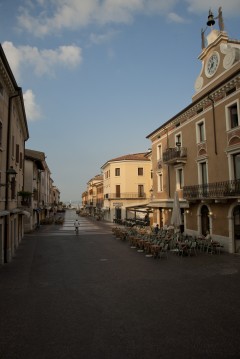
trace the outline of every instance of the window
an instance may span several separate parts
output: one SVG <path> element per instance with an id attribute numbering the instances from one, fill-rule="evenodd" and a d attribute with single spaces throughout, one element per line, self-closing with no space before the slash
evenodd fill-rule
<path id="1" fill-rule="evenodd" d="M 138 197 L 144 197 L 144 186 L 142 185 L 138 185 Z"/>
<path id="2" fill-rule="evenodd" d="M 233 160 L 234 174 L 234 178 L 235 180 L 239 180 L 240 178 L 240 153 L 238 153 L 233 155 Z"/>
<path id="3" fill-rule="evenodd" d="M 20 169 L 24 168 L 23 167 L 23 154 L 24 153 L 20 152 Z"/>
<path id="4" fill-rule="evenodd" d="M 115 168 L 115 176 L 120 176 L 120 168 Z"/>
<path id="5" fill-rule="evenodd" d="M 206 162 L 202 162 L 201 164 L 200 162 L 200 180 L 202 185 L 208 184 L 207 183 L 207 166 Z"/>
<path id="6" fill-rule="evenodd" d="M 161 144 L 157 146 L 157 160 L 162 160 L 162 145 Z"/>
<path id="7" fill-rule="evenodd" d="M 182 189 L 183 187 L 183 168 L 178 168 L 176 171 L 176 188 L 178 189 Z"/>
<path id="8" fill-rule="evenodd" d="M 226 107 L 226 124 L 227 130 L 230 130 L 239 126 L 239 112 L 238 114 L 239 108 L 238 101 L 235 101 Z"/>
<path id="9" fill-rule="evenodd" d="M 207 163 L 205 162 L 200 162 L 199 165 L 199 184 L 201 185 L 202 195 L 205 196 L 207 195 L 208 180 L 207 169 Z"/>
<path id="10" fill-rule="evenodd" d="M 238 117 L 237 108 L 237 104 L 232 105 L 234 106 L 229 107 L 229 111 L 230 123 L 230 127 L 233 128 L 238 127 Z"/>
<path id="11" fill-rule="evenodd" d="M 10 183 L 11 195 L 11 199 L 15 199 L 16 195 L 16 182 L 15 178 L 12 178 Z"/>
<path id="12" fill-rule="evenodd" d="M 119 198 L 121 197 L 120 186 L 121 185 L 116 185 L 116 197 Z"/>
<path id="13" fill-rule="evenodd" d="M 200 142 L 204 142 L 205 140 L 205 133 L 204 122 L 201 122 L 197 124 L 198 135 L 197 137 L 198 143 Z"/>
<path id="14" fill-rule="evenodd" d="M 138 176 L 143 176 L 143 168 L 138 168 Z"/>
<path id="15" fill-rule="evenodd" d="M 19 163 L 19 144 L 16 144 L 16 163 Z"/>
<path id="16" fill-rule="evenodd" d="M 163 190 L 163 175 L 164 174 L 160 173 L 158 175 L 158 192 L 162 192 Z"/>
<path id="17" fill-rule="evenodd" d="M 176 135 L 175 136 L 175 145 L 180 147 L 181 145 L 182 140 L 181 135 L 181 133 L 180 133 Z"/>

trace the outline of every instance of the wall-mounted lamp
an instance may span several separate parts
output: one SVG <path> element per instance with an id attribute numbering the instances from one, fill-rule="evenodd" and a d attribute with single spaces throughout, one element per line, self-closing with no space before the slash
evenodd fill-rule
<path id="1" fill-rule="evenodd" d="M 13 167 L 12 166 L 6 171 L 7 179 L 10 177 L 15 179 L 15 178 L 17 174 L 17 173 Z M 3 184 L 0 184 L 0 187 L 6 186 L 8 185 L 10 181 L 7 180 L 7 183 Z"/>
<path id="2" fill-rule="evenodd" d="M 167 210 L 170 212 L 173 210 L 170 208 Z"/>
<path id="3" fill-rule="evenodd" d="M 212 217 L 213 215 L 214 214 L 210 211 L 208 215 L 210 216 L 208 217 Z"/>
<path id="4" fill-rule="evenodd" d="M 189 210 L 186 210 L 185 213 L 188 214 L 190 213 Z"/>

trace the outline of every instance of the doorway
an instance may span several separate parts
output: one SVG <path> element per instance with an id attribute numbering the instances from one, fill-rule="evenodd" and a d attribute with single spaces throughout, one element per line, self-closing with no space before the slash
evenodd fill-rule
<path id="1" fill-rule="evenodd" d="M 115 219 L 120 220 L 118 219 L 122 219 L 122 213 L 121 208 L 117 207 L 115 209 Z"/>
<path id="2" fill-rule="evenodd" d="M 210 232 L 210 231 L 209 214 L 209 210 L 207 206 L 205 205 L 203 205 L 201 209 L 201 234 L 205 236 L 206 236 L 207 232 L 211 233 Z"/>

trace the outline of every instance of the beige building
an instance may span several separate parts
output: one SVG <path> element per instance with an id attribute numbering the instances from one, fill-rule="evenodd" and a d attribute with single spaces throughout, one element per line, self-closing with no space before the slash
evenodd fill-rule
<path id="1" fill-rule="evenodd" d="M 18 207 L 18 192 L 23 189 L 24 179 L 24 158 L 25 142 L 29 137 L 27 122 L 23 98 L 22 90 L 17 84 L 2 48 L 0 44 L 0 265 L 11 260 L 23 236 L 23 217 L 25 213 L 22 209 Z"/>
<path id="2" fill-rule="evenodd" d="M 97 214 L 101 208 L 102 201 L 101 203 L 100 199 L 102 199 L 102 192 L 101 190 L 103 178 L 102 175 L 98 174 L 89 180 L 87 184 L 87 191 L 86 195 L 84 199 L 85 204 L 83 204 L 84 208 L 89 214 L 93 216 Z"/>
<path id="3" fill-rule="evenodd" d="M 212 238 L 217 240 L 223 244 L 225 250 L 232 253 L 240 251 L 240 41 L 230 39 L 224 28 L 223 20 L 219 18 L 219 30 L 214 29 L 213 19 L 207 38 L 202 32 L 202 50 L 199 56 L 200 64 L 200 72 L 196 79 L 195 90 L 191 104 L 146 137 L 152 141 L 153 185 L 153 198 L 149 206 L 154 209 L 154 220 L 162 225 L 170 223 L 175 190 L 179 193 L 183 225 L 182 230 L 191 235 L 205 235 L 209 231 Z"/>
<path id="4" fill-rule="evenodd" d="M 51 173 L 46 162 L 46 157 L 44 152 L 29 149 L 25 149 L 25 159 L 24 163 L 25 173 L 24 190 L 20 196 L 21 204 L 30 214 L 30 216 L 24 220 L 24 227 L 26 232 L 33 229 L 41 223 L 41 221 L 54 215 L 57 210 L 60 199 L 60 193 L 57 187 L 53 186 L 53 181 L 51 177 Z"/>
<path id="5" fill-rule="evenodd" d="M 111 221 L 115 219 L 123 220 L 126 218 L 137 216 L 141 218 L 146 215 L 146 206 L 149 201 L 151 186 L 151 173 L 152 165 L 147 153 L 139 153 L 135 154 L 130 154 L 109 160 L 101 167 L 103 174 L 103 187 L 104 203 L 103 207 L 105 219 Z"/>

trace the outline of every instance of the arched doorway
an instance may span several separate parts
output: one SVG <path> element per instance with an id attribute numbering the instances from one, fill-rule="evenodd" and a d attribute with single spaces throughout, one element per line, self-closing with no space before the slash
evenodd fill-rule
<path id="1" fill-rule="evenodd" d="M 234 232 L 234 236 L 235 252 L 240 252 L 240 205 L 238 205 L 234 208 L 233 213 L 233 220 Z"/>
<path id="2" fill-rule="evenodd" d="M 202 235 L 206 236 L 207 232 L 210 232 L 209 214 L 209 210 L 207 206 L 205 205 L 204 204 L 201 208 L 201 231 Z"/>

